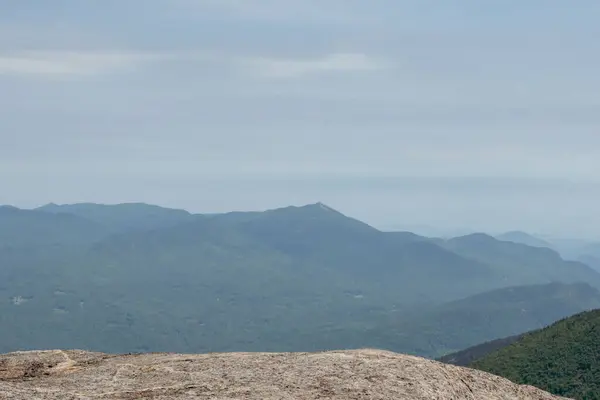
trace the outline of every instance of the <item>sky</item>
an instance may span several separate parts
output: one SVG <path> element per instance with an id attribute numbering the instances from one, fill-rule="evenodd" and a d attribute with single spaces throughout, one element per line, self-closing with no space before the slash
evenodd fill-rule
<path id="1" fill-rule="evenodd" d="M 0 203 L 31 208 L 49 202 L 146 202 L 198 212 L 258 210 L 319 201 L 376 226 L 402 229 L 479 230 L 494 232 L 517 229 L 557 235 L 600 238 L 600 61 L 600 3 L 596 0 L 488 0 L 87 0 L 9 0 L 0 2 Z"/>

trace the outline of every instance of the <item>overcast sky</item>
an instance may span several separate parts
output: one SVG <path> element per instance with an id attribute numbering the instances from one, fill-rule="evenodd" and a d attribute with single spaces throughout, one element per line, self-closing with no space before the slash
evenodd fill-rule
<path id="1" fill-rule="evenodd" d="M 140 201 L 204 212 L 260 209 L 319 201 L 378 226 L 428 226 L 495 231 L 514 229 L 600 238 L 600 2 L 596 0 L 410 0 L 20 0 L 0 2 L 0 203 L 31 207 L 48 202 L 66 203 L 89 201 L 110 203 Z"/>

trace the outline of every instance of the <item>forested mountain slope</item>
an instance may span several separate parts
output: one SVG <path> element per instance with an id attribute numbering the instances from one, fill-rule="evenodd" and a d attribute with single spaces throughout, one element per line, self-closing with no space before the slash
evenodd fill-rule
<path id="1" fill-rule="evenodd" d="M 241 212 L 212 215 L 197 215 L 145 205 L 107 206 L 85 205 L 49 206 L 36 211 L 8 209 L 10 224 L 1 225 L 8 239 L 0 247 L 0 323 L 13 328 L 0 332 L 0 351 L 43 348 L 79 348 L 115 352 L 144 351 L 169 351 L 192 352 L 249 350 L 289 351 L 355 347 L 382 347 L 431 356 L 523 329 L 588 308 L 594 296 L 581 287 L 577 292 L 588 300 L 573 307 L 570 298 L 560 295 L 556 304 L 548 303 L 558 314 L 533 312 L 522 318 L 508 331 L 488 321 L 464 318 L 461 310 L 476 316 L 491 311 L 495 303 L 479 300 L 481 308 L 448 303 L 509 286 L 577 281 L 579 267 L 554 256 L 522 245 L 514 253 L 513 244 L 490 239 L 491 249 L 477 247 L 461 239 L 448 242 L 407 233 L 385 233 L 319 203 L 300 207 L 290 207 L 262 212 Z M 454 314 L 452 330 L 443 335 L 433 322 L 442 313 Z M 465 329 L 463 320 L 474 333 L 466 343 L 454 340 Z M 597 273 L 585 270 L 581 279 L 593 283 L 600 279 Z M 410 333 L 413 325 L 430 329 L 430 336 Z M 509 296 L 498 307 L 512 310 L 516 305 Z M 531 295 L 528 309 L 536 310 L 536 295 Z M 497 257 L 496 246 L 508 252 L 509 257 Z M 38 235 L 38 225 L 47 230 Z M 425 336 L 432 343 L 422 344 Z"/>
<path id="2" fill-rule="evenodd" d="M 572 284 L 553 283 L 553 284 L 522 286 L 498 289 L 428 308 L 400 317 L 387 325 L 379 326 L 370 333 L 381 343 L 389 343 L 388 347 L 399 352 L 437 357 L 481 343 L 496 339 L 519 334 L 546 326 L 558 320 L 585 310 L 600 308 L 600 291 L 584 283 Z"/>
<path id="3" fill-rule="evenodd" d="M 585 400 L 600 399 L 600 309 L 582 313 L 560 321 L 546 328 L 526 334 L 519 340 L 472 363 L 472 367 L 505 377 L 517 383 L 533 385 L 559 395 Z"/>

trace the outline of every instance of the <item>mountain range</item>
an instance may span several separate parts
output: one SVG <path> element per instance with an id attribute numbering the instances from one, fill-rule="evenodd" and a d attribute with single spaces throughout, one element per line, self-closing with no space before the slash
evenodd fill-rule
<path id="1" fill-rule="evenodd" d="M 433 357 L 485 341 L 537 328 L 582 310 L 600 307 L 600 274 L 582 262 L 564 261 L 556 251 L 500 240 L 484 234 L 474 234 L 447 240 L 423 237 L 409 232 L 383 232 L 320 203 L 297 207 L 288 207 L 265 211 L 201 215 L 144 204 L 101 205 L 97 204 L 49 205 L 33 210 L 0 207 L 0 325 L 12 327 L 0 333 L 0 352 L 25 349 L 74 348 L 111 352 L 163 351 L 190 352 L 233 351 L 306 351 L 346 348 L 375 347 Z M 438 322 L 441 316 L 448 316 L 443 325 Z"/>
<path id="2" fill-rule="evenodd" d="M 524 244 L 529 246 L 547 248 L 557 251 L 564 259 L 578 261 L 588 265 L 600 272 L 600 243 L 598 242 L 574 239 L 565 239 L 549 238 L 545 239 L 520 231 L 511 231 L 495 237 L 500 240 Z"/>

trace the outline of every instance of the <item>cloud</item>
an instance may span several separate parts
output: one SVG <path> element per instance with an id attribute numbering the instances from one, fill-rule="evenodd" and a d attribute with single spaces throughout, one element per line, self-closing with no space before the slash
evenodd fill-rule
<path id="1" fill-rule="evenodd" d="M 166 55 L 147 53 L 111 51 L 25 51 L 0 55 L 0 75 L 34 75 L 51 77 L 70 76 L 91 76 L 112 73 L 116 73 L 135 70 L 142 64 L 153 61 L 164 59 Z"/>
<path id="2" fill-rule="evenodd" d="M 360 53 L 333 53 L 320 58 L 310 59 L 289 59 L 257 57 L 242 59 L 241 63 L 244 67 L 248 67 L 262 76 L 273 78 L 295 78 L 307 75 L 328 73 L 362 71 L 371 71 L 383 69 L 387 67 L 385 63 Z"/>
<path id="3" fill-rule="evenodd" d="M 147 64 L 171 59 L 200 65 L 220 64 L 245 73 L 266 78 L 297 78 L 309 75 L 316 75 L 346 72 L 375 71 L 387 68 L 389 64 L 361 53 L 333 53 L 317 58 L 287 58 L 271 56 L 239 56 L 214 52 L 200 52 L 194 51 L 166 53 L 150 53 L 134 51 L 99 51 L 77 50 L 40 50 L 38 51 L 24 51 L 0 54 L 0 75 L 31 75 L 47 77 L 85 77 L 136 71 Z"/>
<path id="4" fill-rule="evenodd" d="M 333 23 L 347 23 L 362 20 L 371 8 L 365 7 L 360 0 L 330 0 L 326 1 L 314 0 L 288 0 L 284 1 L 278 0 L 168 0 L 169 7 L 189 12 L 214 13 L 224 15 L 235 16 L 242 19 L 269 21 L 305 20 L 314 23 L 324 22 Z M 357 7 L 361 12 L 357 13 Z"/>

